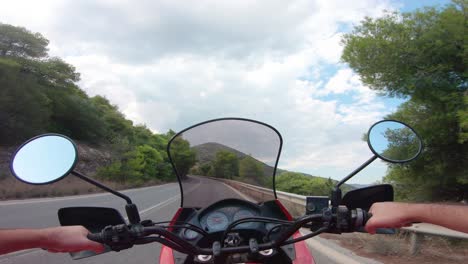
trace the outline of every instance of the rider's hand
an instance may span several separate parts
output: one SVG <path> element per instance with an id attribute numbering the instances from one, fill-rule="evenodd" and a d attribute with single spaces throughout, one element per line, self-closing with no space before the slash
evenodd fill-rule
<path id="1" fill-rule="evenodd" d="M 389 202 L 383 202 L 379 203 L 375 203 L 370 207 L 369 213 L 372 213 L 372 217 L 367 221 L 365 228 L 368 233 L 375 234 L 377 228 L 400 228 L 404 226 L 410 226 L 414 220 L 412 219 L 413 211 L 408 204 L 403 203 Z"/>
<path id="2" fill-rule="evenodd" d="M 87 235 L 89 232 L 87 229 L 81 226 L 65 226 L 59 227 L 47 228 L 43 229 L 45 239 L 44 239 L 42 247 L 50 252 L 76 252 L 84 250 L 90 250 L 95 252 L 100 253 L 104 251 L 104 246 L 101 244 L 87 239 Z"/>

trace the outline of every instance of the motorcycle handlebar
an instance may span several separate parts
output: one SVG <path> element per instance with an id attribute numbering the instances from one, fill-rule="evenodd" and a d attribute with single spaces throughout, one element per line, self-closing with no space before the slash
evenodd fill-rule
<path id="1" fill-rule="evenodd" d="M 88 239 L 99 243 L 103 243 L 105 241 L 103 241 L 100 233 L 89 233 L 87 236 Z"/>
<path id="2" fill-rule="evenodd" d="M 220 242 L 215 242 L 212 248 L 200 248 L 193 245 L 172 232 L 158 226 L 146 227 L 137 224 L 129 226 L 123 225 L 106 227 L 99 233 L 91 233 L 87 235 L 90 240 L 110 246 L 112 250 L 118 251 L 129 248 L 136 244 L 142 244 L 154 242 L 158 242 L 186 254 L 197 255 L 218 255 L 222 253 L 239 253 L 248 252 L 252 250 L 250 246 L 224 247 L 219 247 Z M 361 209 L 354 209 L 345 214 L 342 212 L 332 213 L 332 210 L 325 211 L 321 214 L 307 215 L 297 219 L 275 240 L 264 243 L 260 243 L 256 246 L 257 250 L 265 250 L 301 241 L 326 231 L 339 232 L 353 232 L 364 225 L 372 215 Z M 309 235 L 296 239 L 290 240 L 290 237 L 300 228 L 313 221 L 322 223 L 324 225 Z M 154 234 L 158 237 L 150 236 Z"/>

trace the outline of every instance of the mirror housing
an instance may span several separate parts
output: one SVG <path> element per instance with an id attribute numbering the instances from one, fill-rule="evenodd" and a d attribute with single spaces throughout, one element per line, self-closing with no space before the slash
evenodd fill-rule
<path id="1" fill-rule="evenodd" d="M 59 134 L 48 133 L 31 138 L 20 146 L 15 152 L 10 163 L 10 170 L 15 177 L 19 180 L 26 183 L 36 185 L 50 184 L 60 180 L 71 174 L 101 189 L 124 199 L 127 203 L 125 208 L 131 224 L 136 224 L 140 222 L 140 216 L 136 205 L 132 203 L 131 199 L 127 196 L 106 186 L 101 183 L 74 170 L 78 159 L 78 153 L 76 145 L 71 139 L 63 135 Z"/>
<path id="2" fill-rule="evenodd" d="M 63 135 L 57 134 L 43 134 L 30 139 L 21 145 L 15 152 L 10 163 L 10 170 L 17 179 L 28 184 L 38 185 L 49 184 L 60 180 L 67 176 L 74 168 L 78 160 L 78 154 L 77 147 L 71 139 Z"/>
<path id="3" fill-rule="evenodd" d="M 393 163 L 405 163 L 416 159 L 420 154 L 423 148 L 421 139 L 417 133 L 408 125 L 399 121 L 393 120 L 382 120 L 372 125 L 367 134 L 367 142 L 370 149 L 377 157 L 385 161 Z"/>
<path id="4" fill-rule="evenodd" d="M 331 203 L 332 207 L 336 207 L 342 204 L 342 193 L 340 187 L 343 184 L 371 163 L 378 158 L 393 163 L 402 163 L 411 161 L 417 158 L 423 150 L 422 141 L 417 133 L 408 125 L 402 122 L 393 120 L 382 120 L 372 125 L 367 134 L 367 141 L 370 148 L 374 155 L 360 166 L 338 182 L 331 192 Z"/>
<path id="5" fill-rule="evenodd" d="M 394 200 L 394 193 L 392 185 L 388 184 L 379 184 L 381 185 L 376 185 L 348 191 L 341 200 L 341 204 L 346 206 L 350 209 L 360 208 L 364 210 L 368 211 L 372 205 L 377 202 L 385 202 Z"/>

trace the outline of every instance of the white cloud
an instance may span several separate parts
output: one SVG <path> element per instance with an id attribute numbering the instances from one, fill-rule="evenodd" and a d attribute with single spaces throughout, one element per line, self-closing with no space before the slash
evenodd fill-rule
<path id="1" fill-rule="evenodd" d="M 390 9 L 392 4 L 375 0 L 345 1 L 199 1 L 190 5 L 183 1 L 50 1 L 36 5 L 41 12 L 21 13 L 24 1 L 8 1 L 0 12 L 3 22 L 17 24 L 42 33 L 51 40 L 51 54 L 60 56 L 75 66 L 82 75 L 81 87 L 91 95 L 104 95 L 136 123 L 144 123 L 154 131 L 164 132 L 170 129 L 179 130 L 200 121 L 223 116 L 237 116 L 258 119 L 276 126 L 284 136 L 285 143 L 282 166 L 292 169 L 312 170 L 323 167 L 338 167 L 347 170 L 367 155 L 365 143 L 361 141 L 361 136 L 372 122 L 376 121 L 386 113 L 381 100 L 359 81 L 358 76 L 339 63 L 341 52 L 340 39 L 344 30 L 359 22 L 365 16 L 380 16 L 384 9 Z M 348 96 L 345 102 L 339 96 Z M 330 100 L 330 95 L 339 97 Z"/>

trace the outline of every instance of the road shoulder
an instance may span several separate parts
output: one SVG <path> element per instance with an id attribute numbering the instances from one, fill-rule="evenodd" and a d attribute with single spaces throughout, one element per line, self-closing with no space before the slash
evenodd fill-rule
<path id="1" fill-rule="evenodd" d="M 307 245 L 311 251 L 317 264 L 333 263 L 340 264 L 381 264 L 383 263 L 369 258 L 362 257 L 357 255 L 353 252 L 347 249 L 342 247 L 334 242 L 317 236 L 317 237 L 312 238 L 305 241 Z M 311 232 L 303 227 L 300 231 L 303 235 L 309 234 Z"/>

